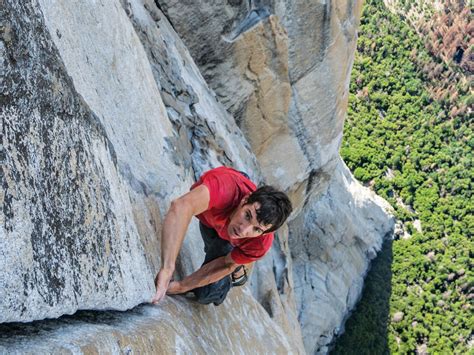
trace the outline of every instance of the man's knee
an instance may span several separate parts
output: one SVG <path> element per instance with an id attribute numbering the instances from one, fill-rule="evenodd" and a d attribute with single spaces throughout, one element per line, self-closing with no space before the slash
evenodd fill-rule
<path id="1" fill-rule="evenodd" d="M 217 305 L 221 304 L 225 299 L 231 287 L 231 282 L 230 277 L 225 277 L 223 279 L 211 284 L 201 287 L 194 289 L 193 291 L 196 297 L 197 302 L 204 304 L 208 304 L 213 303 Z"/>

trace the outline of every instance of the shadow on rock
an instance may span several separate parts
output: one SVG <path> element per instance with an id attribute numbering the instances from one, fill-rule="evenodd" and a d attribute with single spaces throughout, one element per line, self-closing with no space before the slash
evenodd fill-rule
<path id="1" fill-rule="evenodd" d="M 345 332 L 336 340 L 335 345 L 331 352 L 332 355 L 341 354 L 389 354 L 388 337 L 388 332 L 387 328 L 390 320 L 389 305 L 391 293 L 392 265 L 393 254 L 392 249 L 392 238 L 385 241 L 381 251 L 377 257 L 373 260 L 370 271 L 367 275 L 362 296 L 353 313 L 347 321 L 345 325 Z"/>

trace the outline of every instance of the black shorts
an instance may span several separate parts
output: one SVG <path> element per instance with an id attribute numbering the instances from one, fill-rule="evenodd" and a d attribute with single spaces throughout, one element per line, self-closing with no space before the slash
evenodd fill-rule
<path id="1" fill-rule="evenodd" d="M 229 242 L 219 237 L 215 229 L 206 226 L 200 222 L 199 224 L 202 238 L 204 242 L 205 259 L 203 265 L 215 259 L 230 253 L 233 248 Z M 213 303 L 217 305 L 221 304 L 224 300 L 232 285 L 231 275 L 229 275 L 220 280 L 205 286 L 197 288 L 192 290 L 196 296 L 197 301 L 202 304 L 208 304 Z"/>

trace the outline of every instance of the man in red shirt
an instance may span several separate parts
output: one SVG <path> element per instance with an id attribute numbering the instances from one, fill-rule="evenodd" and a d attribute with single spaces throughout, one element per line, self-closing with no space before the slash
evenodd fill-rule
<path id="1" fill-rule="evenodd" d="M 270 248 L 274 238 L 273 232 L 283 224 L 292 210 L 291 203 L 286 195 L 270 186 L 264 186 L 257 189 L 253 182 L 243 173 L 227 167 L 220 167 L 206 172 L 191 188 L 190 192 L 173 201 L 164 221 L 162 233 L 161 268 L 155 279 L 156 293 L 151 302 L 156 304 L 167 294 L 177 294 L 194 291 L 198 302 L 205 304 L 213 303 L 217 305 L 223 302 L 231 286 L 244 284 L 235 280 L 235 274 L 242 271 L 241 265 L 249 264 L 263 257 Z M 196 216 L 200 222 L 200 228 L 205 246 L 206 257 L 201 268 L 180 281 L 171 281 L 177 256 L 192 216 Z"/>

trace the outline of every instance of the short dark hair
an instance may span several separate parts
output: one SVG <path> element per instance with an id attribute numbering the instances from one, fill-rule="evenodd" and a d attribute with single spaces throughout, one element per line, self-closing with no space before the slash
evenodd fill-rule
<path id="1" fill-rule="evenodd" d="M 272 227 L 263 233 L 268 233 L 274 231 L 281 227 L 291 213 L 292 211 L 292 206 L 291 202 L 286 194 L 274 188 L 273 186 L 266 185 L 260 187 L 249 196 L 246 204 L 252 204 L 259 201 L 260 207 L 256 212 L 257 216 L 257 221 L 262 224 L 268 225 L 272 224 Z"/>

